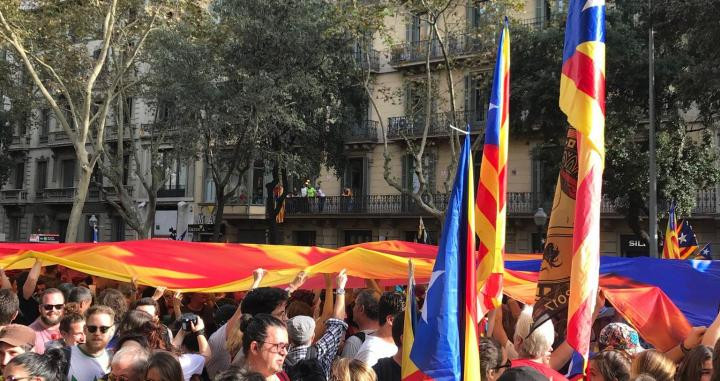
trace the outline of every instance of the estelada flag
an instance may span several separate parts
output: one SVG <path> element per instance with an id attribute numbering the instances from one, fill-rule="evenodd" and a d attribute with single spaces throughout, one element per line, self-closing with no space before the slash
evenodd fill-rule
<path id="1" fill-rule="evenodd" d="M 480 380 L 480 373 L 477 322 L 477 299 L 474 202 L 473 191 L 474 187 L 472 157 L 470 151 L 470 135 L 465 140 L 458 164 L 457 172 L 448 205 L 437 256 L 430 279 L 425 302 L 416 326 L 414 343 L 409 357 L 422 373 L 422 379 L 439 380 L 463 380 L 467 381 Z"/>
<path id="2" fill-rule="evenodd" d="M 508 22 L 506 17 L 500 38 L 488 113 L 484 144 L 477 192 L 475 216 L 476 220 L 475 228 L 479 241 L 479 263 L 477 276 L 480 316 L 499 306 L 502 302 L 503 262 L 503 255 L 505 247 L 507 168 L 509 120 L 510 42 Z"/>

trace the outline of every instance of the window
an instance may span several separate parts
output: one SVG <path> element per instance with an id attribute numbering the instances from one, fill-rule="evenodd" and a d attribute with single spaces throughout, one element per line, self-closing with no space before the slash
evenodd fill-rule
<path id="1" fill-rule="evenodd" d="M 293 244 L 300 246 L 316 246 L 316 231 L 293 231 Z"/>
<path id="2" fill-rule="evenodd" d="M 423 174 L 426 179 L 426 192 L 432 194 L 436 192 L 436 161 L 434 153 L 425 153 L 423 156 Z M 406 189 L 416 192 L 419 190 L 420 184 L 419 180 L 415 171 L 415 161 L 412 155 L 406 155 L 403 165 L 403 184 Z"/>
<path id="3" fill-rule="evenodd" d="M 119 216 L 115 216 L 112 220 L 112 241 L 116 242 L 125 240 L 125 224 L 123 219 Z"/>
<path id="4" fill-rule="evenodd" d="M 25 169 L 25 163 L 23 162 L 19 162 L 15 164 L 14 173 L 14 185 L 15 189 L 23 189 L 24 187 Z"/>
<path id="5" fill-rule="evenodd" d="M 130 166 L 130 155 L 124 155 L 123 158 L 123 185 L 128 185 L 131 167 Z"/>
<path id="6" fill-rule="evenodd" d="M 368 230 L 345 230 L 345 245 L 350 245 L 368 242 L 372 242 L 372 231 Z"/>
<path id="7" fill-rule="evenodd" d="M 165 181 L 162 188 L 158 192 L 158 197 L 184 197 L 187 182 L 188 168 L 187 164 L 182 162 L 172 151 L 166 151 L 161 153 L 162 159 L 166 166 L 166 174 Z"/>
<path id="8" fill-rule="evenodd" d="M 212 176 L 212 171 L 210 166 L 206 164 L 205 168 L 204 183 L 204 194 L 203 201 L 207 203 L 214 203 L 216 200 L 216 190 L 215 183 Z"/>
<path id="9" fill-rule="evenodd" d="M 366 194 L 367 188 L 367 172 L 368 174 L 367 161 L 365 158 L 350 158 L 348 160 L 343 180 L 343 188 L 350 188 L 354 196 L 362 196 Z"/>
<path id="10" fill-rule="evenodd" d="M 66 159 L 61 161 L 61 166 L 62 188 L 74 188 L 75 172 L 76 168 L 75 167 L 75 159 Z"/>
<path id="11" fill-rule="evenodd" d="M 12 242 L 16 242 L 20 241 L 20 231 L 21 217 L 9 217 L 8 220 L 9 227 L 7 240 Z"/>
<path id="12" fill-rule="evenodd" d="M 45 137 L 45 142 L 47 139 L 47 137 L 49 133 L 50 127 L 50 110 L 48 109 L 42 109 L 41 112 L 40 129 L 39 133 L 41 138 Z"/>
<path id="13" fill-rule="evenodd" d="M 406 42 L 419 42 L 421 38 L 421 26 L 420 17 L 417 15 L 410 15 L 406 23 Z"/>
<path id="14" fill-rule="evenodd" d="M 172 116 L 172 111 L 174 107 L 173 103 L 168 101 L 161 101 L 158 103 L 156 119 L 159 122 L 166 122 L 170 120 Z"/>
<path id="15" fill-rule="evenodd" d="M 265 203 L 266 196 L 266 192 L 265 183 L 269 182 L 268 178 L 266 182 L 265 173 L 265 167 L 263 161 L 256 161 L 254 165 L 253 172 L 253 186 L 252 203 L 256 205 L 261 205 Z"/>
<path id="16" fill-rule="evenodd" d="M 485 113 L 488 107 L 488 103 L 487 94 L 489 94 L 489 89 L 486 82 L 487 73 L 472 73 L 465 76 L 465 122 L 470 124 L 473 128 L 484 124 L 485 117 Z"/>
<path id="17" fill-rule="evenodd" d="M 47 186 L 47 160 L 37 161 L 36 167 L 35 182 L 35 188 L 36 192 L 43 192 Z"/>
<path id="18" fill-rule="evenodd" d="M 484 12 L 484 7 L 478 4 L 472 3 L 467 5 L 466 12 L 466 17 L 468 29 L 478 29 L 481 25 L 481 18 Z"/>

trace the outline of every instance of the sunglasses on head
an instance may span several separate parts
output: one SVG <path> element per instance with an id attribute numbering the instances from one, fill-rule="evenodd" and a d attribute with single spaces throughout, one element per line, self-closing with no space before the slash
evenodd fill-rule
<path id="1" fill-rule="evenodd" d="M 44 304 L 43 307 L 46 311 L 51 311 L 54 309 L 59 310 L 63 310 L 64 306 L 64 304 L 54 304 L 56 305 L 50 304 Z"/>
<path id="2" fill-rule="evenodd" d="M 88 331 L 90 333 L 94 333 L 99 329 L 102 334 L 103 334 L 107 333 L 110 328 L 112 328 L 112 326 L 102 326 L 86 325 L 85 327 Z"/>

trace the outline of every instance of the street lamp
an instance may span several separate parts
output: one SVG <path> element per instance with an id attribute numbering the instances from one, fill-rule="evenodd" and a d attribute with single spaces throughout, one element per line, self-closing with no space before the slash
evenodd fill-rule
<path id="1" fill-rule="evenodd" d="M 543 234 L 543 228 L 547 222 L 548 216 L 542 207 L 541 207 L 536 210 L 533 216 L 534 223 L 537 227 L 538 236 L 539 240 L 539 249 L 538 251 L 542 252 L 544 248 L 543 241 L 542 232 Z"/>
<path id="2" fill-rule="evenodd" d="M 93 214 L 88 220 L 89 224 L 92 229 L 92 242 L 97 244 L 98 240 L 98 221 L 97 217 Z"/>

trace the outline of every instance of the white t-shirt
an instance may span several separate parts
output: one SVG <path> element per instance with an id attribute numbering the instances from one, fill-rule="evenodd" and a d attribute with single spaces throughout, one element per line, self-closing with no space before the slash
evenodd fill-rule
<path id="1" fill-rule="evenodd" d="M 101 379 L 102 377 L 110 372 L 110 354 L 106 349 L 98 357 L 91 356 L 83 352 L 78 345 L 70 347 L 71 354 L 68 375 L 67 377 L 68 381 L 93 381 Z"/>
<path id="2" fill-rule="evenodd" d="M 379 359 L 394 356 L 397 352 L 398 349 L 394 343 L 390 343 L 374 335 L 368 335 L 365 341 L 360 348 L 354 358 L 364 362 L 371 367 L 375 365 Z"/>
<path id="3" fill-rule="evenodd" d="M 351 359 L 355 357 L 363 343 L 358 337 L 353 335 L 346 340 L 343 349 L 341 357 L 344 358 L 349 358 Z M 365 333 L 365 337 L 366 339 L 375 331 L 371 329 L 372 330 L 362 330 L 361 332 Z"/>
<path id="4" fill-rule="evenodd" d="M 183 372 L 183 376 L 185 381 L 189 381 L 192 376 L 196 374 L 201 375 L 203 371 L 203 368 L 205 363 L 205 359 L 202 355 L 198 354 L 191 353 L 187 353 L 179 356 L 179 362 L 181 366 Z"/>
<path id="5" fill-rule="evenodd" d="M 217 330 L 209 337 L 208 342 L 211 352 L 211 356 L 206 365 L 206 368 L 211 379 L 218 373 L 229 368 L 231 364 L 231 357 L 226 347 L 227 333 L 227 322 Z"/>

